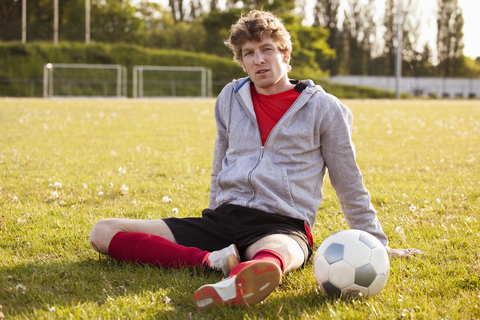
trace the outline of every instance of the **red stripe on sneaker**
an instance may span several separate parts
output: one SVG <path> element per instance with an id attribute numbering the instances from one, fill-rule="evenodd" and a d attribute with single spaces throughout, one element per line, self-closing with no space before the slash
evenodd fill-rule
<path id="1" fill-rule="evenodd" d="M 313 247 L 314 243 L 312 234 L 310 229 L 306 223 L 305 222 L 304 226 L 306 233 L 309 244 L 313 249 Z"/>

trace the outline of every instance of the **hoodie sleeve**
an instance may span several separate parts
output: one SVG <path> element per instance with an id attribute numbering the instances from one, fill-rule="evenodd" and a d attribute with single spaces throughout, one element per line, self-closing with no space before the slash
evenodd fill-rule
<path id="1" fill-rule="evenodd" d="M 388 241 L 383 231 L 375 210 L 372 204 L 370 195 L 363 183 L 363 178 L 355 158 L 355 148 L 351 138 L 353 117 L 349 108 L 336 99 L 332 99 L 330 102 L 331 111 L 321 133 L 321 145 L 322 151 L 329 174 L 330 179 L 339 200 L 342 211 L 350 228 L 363 230 L 370 233 L 376 237 L 386 246 Z"/>
<path id="2" fill-rule="evenodd" d="M 218 173 L 221 172 L 223 159 L 225 158 L 228 147 L 228 137 L 227 126 L 224 119 L 224 110 L 229 110 L 230 106 L 229 103 L 230 99 L 228 94 L 233 89 L 227 90 L 227 85 L 217 98 L 215 105 L 215 116 L 217 133 L 216 135 L 213 160 L 211 177 L 210 194 L 210 200 L 209 209 L 216 209 L 220 204 L 217 203 L 216 198 L 218 188 L 217 179 Z"/>

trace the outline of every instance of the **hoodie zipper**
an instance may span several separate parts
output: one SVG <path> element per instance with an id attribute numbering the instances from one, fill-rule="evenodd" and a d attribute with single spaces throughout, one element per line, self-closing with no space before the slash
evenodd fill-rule
<path id="1" fill-rule="evenodd" d="M 250 199 L 246 201 L 245 206 L 245 207 L 249 207 L 250 203 L 256 198 L 256 192 L 255 188 L 252 183 L 252 178 L 254 170 L 255 170 L 263 157 L 264 150 L 264 146 L 262 144 L 260 150 L 260 155 L 252 169 L 248 172 L 247 177 L 247 181 L 251 188 L 253 193 L 253 195 Z M 236 91 L 235 93 L 238 101 L 241 105 L 247 115 L 255 125 L 257 129 L 259 140 L 260 138 L 260 145 L 261 143 L 261 138 L 259 129 L 258 124 L 256 120 L 251 114 L 245 104 L 241 96 Z"/>
<path id="2" fill-rule="evenodd" d="M 305 94 L 305 89 L 281 118 L 270 132 L 266 140 L 264 145 L 261 145 L 260 151 L 260 155 L 255 164 L 253 168 L 249 171 L 247 176 L 247 180 L 253 191 L 253 196 L 246 202 L 245 207 L 250 207 L 250 204 L 255 200 L 256 196 L 256 192 L 255 188 L 252 183 L 253 173 L 258 166 L 260 162 L 263 158 L 265 147 L 270 138 L 270 137 L 281 121 L 285 118 L 292 108 L 301 97 Z M 250 119 L 254 122 L 258 132 L 258 136 L 261 144 L 261 137 L 260 132 L 257 121 L 253 121 L 249 111 L 240 95 L 235 92 L 237 99 L 244 109 Z"/>

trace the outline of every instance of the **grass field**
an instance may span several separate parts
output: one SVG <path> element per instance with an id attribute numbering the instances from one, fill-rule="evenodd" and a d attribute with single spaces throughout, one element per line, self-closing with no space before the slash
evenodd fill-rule
<path id="1" fill-rule="evenodd" d="M 341 318 L 472 319 L 480 316 L 480 100 L 345 100 L 354 113 L 354 139 L 357 149 L 357 160 L 392 248 L 413 247 L 426 251 L 424 255 L 411 259 L 391 259 L 390 277 L 384 290 L 377 296 L 367 299 L 331 299 L 322 295 L 314 279 L 311 259 L 306 268 L 284 275 L 282 284 L 263 303 L 247 308 L 223 308 L 207 312 L 197 312 L 192 303 L 193 292 L 203 284 L 219 281 L 223 275 L 198 268 L 190 270 L 169 270 L 120 263 L 94 252 L 87 241 L 94 222 L 106 217 L 151 218 L 196 216 L 208 205 L 209 178 L 215 133 L 212 100 L 79 100 L 1 99 L 0 104 L 0 300 L 6 319 L 307 319 Z M 316 248 L 330 233 L 347 228 L 331 186 L 327 182 L 324 199 L 313 231 Z"/>

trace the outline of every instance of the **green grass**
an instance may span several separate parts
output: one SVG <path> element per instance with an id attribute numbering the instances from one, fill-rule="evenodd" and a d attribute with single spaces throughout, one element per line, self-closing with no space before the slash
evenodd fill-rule
<path id="1" fill-rule="evenodd" d="M 94 252 L 87 241 L 94 222 L 106 217 L 159 218 L 176 215 L 174 208 L 178 209 L 178 216 L 196 216 L 208 205 L 209 178 L 215 134 L 212 100 L 80 100 L 2 99 L 0 104 L 0 303 L 7 319 L 140 319 L 273 319 L 376 318 L 457 319 L 480 318 L 480 164 L 480 102 L 461 100 L 411 100 L 401 101 L 379 100 L 344 100 L 354 113 L 353 137 L 357 148 L 357 159 L 391 247 L 415 247 L 425 251 L 425 255 L 412 259 L 392 259 L 389 282 L 380 294 L 368 299 L 329 299 L 322 294 L 314 279 L 311 259 L 307 267 L 285 275 L 282 283 L 263 303 L 247 308 L 223 308 L 207 312 L 197 312 L 192 303 L 193 292 L 203 284 L 220 280 L 222 275 L 200 269 L 168 270 L 120 263 Z M 327 182 L 324 198 L 313 233 L 316 245 L 333 232 L 347 228 L 331 186 Z M 124 184 L 129 189 L 122 195 L 118 194 Z M 171 198 L 172 202 L 162 203 L 163 196 Z"/>

